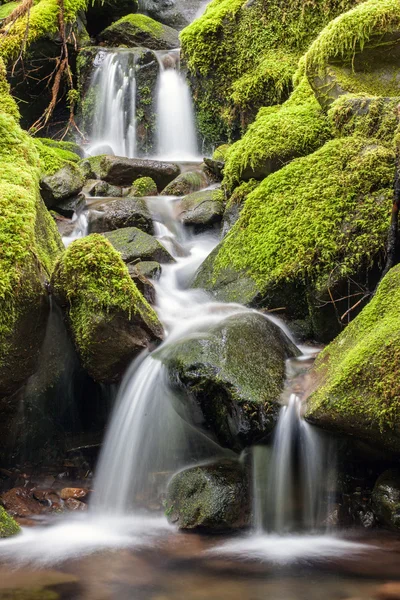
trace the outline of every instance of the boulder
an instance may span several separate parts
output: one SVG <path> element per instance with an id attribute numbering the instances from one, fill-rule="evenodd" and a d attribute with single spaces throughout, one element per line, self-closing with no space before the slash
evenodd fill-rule
<path id="1" fill-rule="evenodd" d="M 375 514 L 382 525 L 399 532 L 400 528 L 400 471 L 395 469 L 391 469 L 384 472 L 378 479 L 375 484 L 372 495 L 373 506 Z"/>
<path id="2" fill-rule="evenodd" d="M 56 265 L 51 280 L 52 289 L 59 304 L 64 308 L 69 326 L 78 352 L 84 367 L 95 381 L 106 383 L 118 382 L 133 359 L 145 349 L 159 342 L 163 336 L 163 330 L 155 312 L 151 308 L 133 283 L 120 256 L 102 235 L 93 234 L 71 244 Z"/>
<path id="3" fill-rule="evenodd" d="M 123 260 L 128 263 L 138 261 L 155 261 L 161 263 L 170 263 L 175 261 L 170 254 L 158 240 L 137 228 L 129 227 L 104 234 L 104 235 L 121 255 Z"/>
<path id="4" fill-rule="evenodd" d="M 139 270 L 136 265 L 128 265 L 129 274 L 132 280 L 135 284 L 137 288 L 144 297 L 149 304 L 155 304 L 156 297 L 156 293 L 155 289 L 153 285 Z"/>
<path id="5" fill-rule="evenodd" d="M 75 213 L 81 213 L 86 207 L 86 198 L 83 193 L 79 193 L 79 194 L 68 199 L 60 202 L 56 204 L 53 208 L 54 211 L 59 214 L 68 219 L 72 219 Z"/>
<path id="6" fill-rule="evenodd" d="M 138 197 L 142 197 L 155 196 L 159 195 L 158 194 L 157 186 L 151 177 L 143 177 L 136 180 L 134 184 L 130 189 L 128 193 L 129 196 Z"/>
<path id="7" fill-rule="evenodd" d="M 130 14 L 122 18 L 104 30 L 98 37 L 99 41 L 106 44 L 111 47 L 125 46 L 130 47 L 142 47 L 154 50 L 169 50 L 178 48 L 180 44 L 178 31 L 168 26 L 162 24 L 143 14 Z"/>
<path id="8" fill-rule="evenodd" d="M 157 280 L 160 278 L 162 270 L 161 266 L 158 262 L 152 261 L 145 261 L 134 264 L 139 273 L 147 278 Z"/>
<path id="9" fill-rule="evenodd" d="M 128 227 L 135 227 L 153 235 L 154 229 L 153 222 L 149 211 L 145 202 L 139 198 L 127 198 L 114 200 L 98 205 L 89 212 L 89 233 L 100 233 L 112 231 Z"/>
<path id="10" fill-rule="evenodd" d="M 217 532 L 241 529 L 250 525 L 251 507 L 249 484 L 248 477 L 242 465 L 238 462 L 226 460 L 218 463 L 193 467 L 182 471 L 174 476 L 169 483 L 165 505 L 168 521 L 183 530 L 195 530 L 211 532 Z"/>
<path id="11" fill-rule="evenodd" d="M 162 195 L 167 196 L 185 196 L 194 192 L 196 192 L 204 188 L 209 184 L 209 180 L 203 170 L 199 169 L 198 170 L 185 172 L 180 175 L 163 190 Z"/>
<path id="12" fill-rule="evenodd" d="M 84 163 L 94 178 L 102 179 L 117 186 L 131 186 L 138 179 L 144 177 L 151 177 L 155 182 L 159 191 L 161 191 L 180 174 L 180 167 L 176 164 L 150 160 L 140 159 L 131 159 L 127 158 L 104 155 L 86 159 Z"/>
<path id="13" fill-rule="evenodd" d="M 72 163 L 69 163 L 64 165 L 61 169 L 51 175 L 45 175 L 40 181 L 41 193 L 47 207 L 50 208 L 61 202 L 79 194 L 83 187 L 84 183 L 84 178 L 82 173 L 78 166 Z"/>
<path id="14" fill-rule="evenodd" d="M 193 424 L 207 428 L 214 434 L 221 445 L 238 451 L 267 437 L 274 427 L 280 410 L 279 398 L 285 382 L 285 360 L 298 354 L 297 349 L 278 326 L 259 313 L 245 312 L 228 318 L 207 331 L 165 346 L 155 356 L 167 366 L 171 383 L 176 389 L 182 392 L 177 399 L 177 410 Z"/>
<path id="15" fill-rule="evenodd" d="M 0 505 L 0 539 L 10 537 L 17 534 L 21 531 L 19 526 L 13 518 L 7 514 L 6 510 Z"/>
<path id="16" fill-rule="evenodd" d="M 93 180 L 89 180 L 85 186 L 84 192 L 93 197 L 105 197 L 110 198 L 112 197 L 119 198 L 125 195 L 123 188 L 119 186 L 115 186 L 107 182 L 103 181 Z"/>
<path id="17" fill-rule="evenodd" d="M 400 455 L 400 412 L 398 400 L 400 396 L 400 383 L 398 375 L 398 367 L 400 356 L 400 317 L 397 308 L 400 304 L 400 265 L 390 270 L 380 284 L 373 298 L 361 312 L 331 344 L 320 354 L 310 375 L 310 388 L 314 392 L 309 396 L 306 420 L 325 429 L 358 438 L 367 442 L 376 448 Z"/>
<path id="18" fill-rule="evenodd" d="M 222 231 L 222 236 L 224 237 L 238 220 L 248 195 L 258 187 L 259 183 L 256 180 L 252 179 L 250 181 L 242 183 L 239 187 L 236 188 L 226 204 L 223 216 Z"/>
<path id="19" fill-rule="evenodd" d="M 206 190 L 195 192 L 186 196 L 179 202 L 177 214 L 178 218 L 184 225 L 192 227 L 197 231 L 203 231 L 207 229 L 212 228 L 221 222 L 224 210 L 224 198 L 222 190 Z"/>

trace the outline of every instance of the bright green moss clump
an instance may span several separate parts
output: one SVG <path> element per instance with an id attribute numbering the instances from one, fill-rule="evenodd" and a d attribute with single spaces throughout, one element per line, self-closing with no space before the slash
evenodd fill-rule
<path id="1" fill-rule="evenodd" d="M 9 16 L 15 8 L 19 5 L 19 1 L 12 1 L 6 3 L 1 6 L 0 7 L 0 19 L 3 19 Z"/>
<path id="2" fill-rule="evenodd" d="M 157 196 L 158 194 L 157 186 L 153 179 L 149 177 L 143 177 L 136 180 L 130 190 L 130 195 L 136 197 Z"/>
<path id="3" fill-rule="evenodd" d="M 332 282 L 355 273 L 363 264 L 368 265 L 384 247 L 392 201 L 392 187 L 394 175 L 394 152 L 375 142 L 357 138 L 345 138 L 328 142 L 312 155 L 295 160 L 284 168 L 266 178 L 248 198 L 240 218 L 222 244 L 214 264 L 214 280 L 222 269 L 233 267 L 240 272 L 244 271 L 264 290 L 284 281 L 311 280 L 317 288 L 323 288 L 328 280 Z"/>
<path id="4" fill-rule="evenodd" d="M 51 176 L 67 164 L 68 164 L 74 169 L 80 168 L 75 164 L 80 161 L 80 157 L 76 154 L 67 150 L 56 148 L 52 148 L 44 144 L 38 139 L 34 139 L 34 143 L 39 153 L 40 161 L 41 174 Z"/>
<path id="5" fill-rule="evenodd" d="M 153 36 L 161 37 L 164 29 L 162 24 L 147 16 L 142 14 L 130 14 L 123 17 L 112 26 L 110 27 L 112 28 L 122 23 L 127 23 L 138 29 L 147 33 Z"/>
<path id="6" fill-rule="evenodd" d="M 20 529 L 19 525 L 8 515 L 4 508 L 0 506 L 0 539 L 10 537 L 19 533 Z"/>
<path id="7" fill-rule="evenodd" d="M 292 86 L 292 76 L 296 70 L 298 61 L 315 37 L 332 18 L 355 5 L 359 0 L 313 0 L 309 2 L 302 0 L 254 0 L 250 3 L 243 0 L 212 0 L 202 17 L 181 32 L 183 54 L 188 66 L 194 94 L 201 134 L 214 146 L 226 139 L 238 138 L 240 134 L 255 117 L 259 108 L 282 102 L 288 97 Z"/>
<path id="8" fill-rule="evenodd" d="M 325 143 L 331 135 L 328 121 L 314 95 L 305 76 L 300 83 L 288 101 L 281 106 L 267 107 L 261 108 L 254 123 L 250 126 L 243 138 L 234 144 L 227 152 L 224 173 L 224 183 L 228 189 L 232 189 L 242 180 L 248 180 L 252 178 L 263 179 L 272 172 L 278 170 L 293 158 L 309 154 Z"/>
<path id="9" fill-rule="evenodd" d="M 382 446 L 400 451 L 400 382 L 398 371 L 400 358 L 400 265 L 390 271 L 380 284 L 374 297 L 358 316 L 335 341 L 326 348 L 318 358 L 315 367 L 315 377 L 319 385 L 317 391 L 310 397 L 307 418 L 331 429 L 338 429 L 342 432 L 356 435 L 368 440 L 377 442 Z"/>

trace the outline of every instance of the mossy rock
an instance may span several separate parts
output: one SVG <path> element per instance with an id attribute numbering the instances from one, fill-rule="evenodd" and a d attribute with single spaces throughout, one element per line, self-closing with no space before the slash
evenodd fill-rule
<path id="1" fill-rule="evenodd" d="M 400 454 L 400 387 L 397 369 L 400 358 L 400 317 L 396 309 L 400 300 L 400 266 L 390 270 L 380 284 L 375 295 L 354 321 L 350 323 L 341 335 L 322 352 L 318 358 L 312 373 L 313 381 L 312 389 L 316 390 L 309 398 L 306 418 L 318 426 L 362 439 L 378 447 Z"/>
<path id="2" fill-rule="evenodd" d="M 158 194 L 157 185 L 151 177 L 141 177 L 135 181 L 134 185 L 130 188 L 129 192 L 129 196 L 138 197 L 138 198 L 145 197 L 157 196 Z"/>
<path id="3" fill-rule="evenodd" d="M 179 202 L 177 216 L 180 221 L 186 226 L 193 227 L 195 231 L 203 231 L 213 227 L 221 223 L 224 210 L 224 196 L 223 191 L 219 190 L 206 190 L 192 193 L 186 196 Z"/>
<path id="4" fill-rule="evenodd" d="M 89 212 L 89 233 L 101 233 L 108 232 L 128 227 L 135 227 L 151 235 L 155 232 L 151 215 L 145 201 L 139 198 L 125 198 L 123 199 L 116 199 L 96 206 L 95 210 Z"/>
<path id="5" fill-rule="evenodd" d="M 14 519 L 10 516 L 8 514 L 2 506 L 0 506 L 0 538 L 7 538 L 17 534 L 21 531 L 19 526 Z"/>
<path id="6" fill-rule="evenodd" d="M 237 450 L 256 443 L 267 436 L 274 428 L 280 408 L 279 399 L 285 380 L 285 360 L 298 354 L 297 349 L 279 327 L 260 314 L 251 312 L 232 316 L 206 331 L 168 345 L 154 355 L 168 367 L 171 384 L 183 393 L 176 400 L 178 412 L 193 424 L 206 427 L 214 434 L 221 445 Z"/>
<path id="7" fill-rule="evenodd" d="M 258 187 L 259 182 L 251 178 L 248 182 L 243 182 L 240 186 L 236 188 L 226 204 L 223 216 L 222 231 L 223 238 L 228 233 L 233 226 L 238 220 L 248 195 Z"/>
<path id="8" fill-rule="evenodd" d="M 374 140 L 354 137 L 329 141 L 313 154 L 296 160 L 268 177 L 248 196 L 239 219 L 220 245 L 199 269 L 194 284 L 211 292 L 219 299 L 237 301 L 243 280 L 258 293 L 250 301 L 271 309 L 282 309 L 289 318 L 306 318 L 309 311 L 316 324 L 315 336 L 324 341 L 329 341 L 339 332 L 342 325 L 338 319 L 329 294 L 334 298 L 339 316 L 345 313 L 348 307 L 343 290 L 348 285 L 373 286 L 385 248 L 393 194 L 392 189 L 394 177 L 394 153 L 390 148 Z M 320 332 L 314 310 L 323 304 L 336 323 L 336 329 L 331 327 L 330 337 L 326 337 L 326 330 Z M 308 303 L 310 308 L 301 314 Z"/>
<path id="9" fill-rule="evenodd" d="M 207 532 L 217 532 L 241 529 L 250 525 L 251 517 L 251 506 L 248 476 L 243 466 L 238 462 L 225 460 L 217 463 L 193 467 L 182 471 L 175 475 L 169 483 L 165 505 L 168 521 L 182 530 L 197 530 Z"/>
<path id="10" fill-rule="evenodd" d="M 62 168 L 53 174 L 42 177 L 40 184 L 42 198 L 49 209 L 58 203 L 68 199 L 80 193 L 84 185 L 84 177 L 82 172 L 78 165 L 70 162 L 65 164 Z"/>
<path id="11" fill-rule="evenodd" d="M 400 471 L 395 469 L 391 469 L 384 472 L 378 479 L 375 484 L 372 495 L 372 502 L 375 514 L 381 524 L 393 530 L 400 531 Z"/>
<path id="12" fill-rule="evenodd" d="M 90 157 L 83 161 L 82 166 L 90 177 L 103 180 L 117 186 L 130 186 L 139 179 L 145 177 L 151 177 L 155 182 L 159 191 L 161 191 L 180 174 L 180 167 L 176 164 L 150 160 L 140 159 L 133 159 L 104 155 L 99 156 Z"/>
<path id="13" fill-rule="evenodd" d="M 76 155 L 81 159 L 85 157 L 85 152 L 82 147 L 78 144 L 74 142 L 68 141 L 61 141 L 49 138 L 36 138 L 44 145 L 58 151 L 71 153 Z"/>
<path id="14" fill-rule="evenodd" d="M 367 96 L 400 96 L 400 75 L 398 69 L 400 54 L 400 19 L 397 0 L 367 0 L 330 23 L 321 33 L 306 53 L 306 68 L 307 76 L 321 105 L 327 107 L 340 96 L 347 93 L 363 94 Z"/>
<path id="15" fill-rule="evenodd" d="M 154 50 L 171 50 L 179 47 L 179 34 L 175 29 L 158 22 L 147 16 L 142 14 L 131 14 L 122 18 L 103 31 L 99 36 L 99 41 L 105 43 L 111 47 L 125 46 L 130 47 L 142 47 Z"/>
<path id="16" fill-rule="evenodd" d="M 163 190 L 162 195 L 167 196 L 184 196 L 198 191 L 206 187 L 210 183 L 204 171 L 199 169 L 199 170 L 182 173 Z"/>
<path id="17" fill-rule="evenodd" d="M 155 238 L 148 234 L 134 227 L 129 227 L 103 234 L 109 240 L 116 250 L 120 253 L 123 260 L 128 263 L 138 261 L 155 261 L 161 263 L 169 263 L 174 262 L 173 258 L 160 242 Z"/>
<path id="18" fill-rule="evenodd" d="M 136 269 L 143 275 L 148 278 L 156 280 L 160 278 L 162 270 L 161 266 L 158 262 L 154 261 L 141 261 L 135 265 Z"/>
<path id="19" fill-rule="evenodd" d="M 163 338 L 163 330 L 156 314 L 143 297 L 133 282 L 125 265 L 108 240 L 101 235 L 94 234 L 72 243 L 56 265 L 51 281 L 53 291 L 60 304 L 64 307 L 77 349 L 84 367 L 95 381 L 112 383 L 120 380 L 130 362 L 142 351 Z"/>
<path id="20" fill-rule="evenodd" d="M 138 0 L 95 0 L 92 2 L 88 2 L 86 13 L 88 30 L 92 38 L 96 36 L 107 27 L 117 20 L 127 15 L 134 13 L 138 10 Z"/>
<path id="21" fill-rule="evenodd" d="M 221 162 L 225 162 L 226 156 L 228 151 L 231 146 L 230 144 L 224 144 L 219 146 L 214 150 L 212 158 L 213 160 Z"/>
<path id="22" fill-rule="evenodd" d="M 123 187 L 116 186 L 104 181 L 93 180 L 89 180 L 84 187 L 83 192 L 93 197 L 116 198 L 120 198 L 125 195 Z"/>

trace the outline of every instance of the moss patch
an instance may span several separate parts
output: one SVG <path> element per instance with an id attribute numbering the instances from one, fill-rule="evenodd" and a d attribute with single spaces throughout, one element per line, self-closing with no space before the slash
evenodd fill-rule
<path id="1" fill-rule="evenodd" d="M 34 139 L 34 143 L 39 153 L 40 161 L 40 169 L 43 176 L 49 176 L 53 175 L 67 164 L 75 171 L 80 173 L 80 169 L 76 163 L 80 162 L 80 158 L 77 154 L 61 148 L 50 147 L 38 139 Z"/>
<path id="2" fill-rule="evenodd" d="M 8 515 L 4 508 L 0 506 L 0 538 L 5 538 L 10 537 L 19 533 L 20 533 L 20 527 L 13 518 Z"/>
<path id="3" fill-rule="evenodd" d="M 130 190 L 129 195 L 136 197 L 157 196 L 158 194 L 157 186 L 153 179 L 149 177 L 143 177 L 136 180 Z"/>

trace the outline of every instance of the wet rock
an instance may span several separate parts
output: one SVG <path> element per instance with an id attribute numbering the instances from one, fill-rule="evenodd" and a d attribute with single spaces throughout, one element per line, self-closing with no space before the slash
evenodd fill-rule
<path id="1" fill-rule="evenodd" d="M 47 207 L 50 208 L 78 194 L 82 190 L 84 183 L 84 177 L 80 168 L 76 165 L 72 163 L 68 163 L 54 174 L 43 177 L 40 183 L 42 197 Z"/>
<path id="2" fill-rule="evenodd" d="M 169 263 L 174 262 L 173 258 L 157 239 L 134 227 L 130 227 L 103 234 L 121 255 L 123 260 L 127 263 L 137 261 L 155 261 L 161 263 Z"/>
<path id="3" fill-rule="evenodd" d="M 221 181 L 223 178 L 224 162 L 221 161 L 208 158 L 204 158 L 204 162 L 206 166 L 218 181 Z"/>
<path id="4" fill-rule="evenodd" d="M 127 196 L 137 197 L 137 198 L 149 196 L 157 196 L 158 194 L 157 186 L 153 179 L 149 177 L 143 177 L 136 180 L 134 184 L 130 189 Z"/>
<path id="5" fill-rule="evenodd" d="M 89 182 L 85 187 L 85 191 L 92 197 L 112 197 L 119 198 L 124 196 L 123 188 L 119 186 L 115 186 L 107 182 L 94 180 Z"/>
<path id="6" fill-rule="evenodd" d="M 221 222 L 224 210 L 223 193 L 221 190 L 204 190 L 185 196 L 179 204 L 178 211 L 178 217 L 184 225 L 193 227 L 197 231 L 202 231 L 213 227 Z"/>
<path id="7" fill-rule="evenodd" d="M 0 505 L 0 539 L 10 537 L 19 533 L 20 531 L 20 527 L 16 522 L 11 516 L 7 514 L 6 510 Z"/>
<path id="8" fill-rule="evenodd" d="M 182 173 L 163 190 L 162 195 L 167 196 L 184 196 L 198 191 L 204 188 L 209 184 L 209 180 L 203 170 L 197 169 L 199 170 Z"/>
<path id="9" fill-rule="evenodd" d="M 400 471 L 395 469 L 391 469 L 384 472 L 378 479 L 374 487 L 372 498 L 373 505 L 375 513 L 379 521 L 388 528 L 395 530 L 400 530 Z"/>
<path id="10" fill-rule="evenodd" d="M 65 501 L 69 499 L 74 499 L 82 501 L 85 501 L 89 498 L 90 490 L 86 488 L 65 488 L 61 490 L 60 495 L 61 499 Z"/>
<path id="11" fill-rule="evenodd" d="M 39 502 L 34 499 L 32 491 L 26 488 L 13 488 L 1 496 L 1 501 L 4 507 L 11 516 L 16 517 L 30 517 L 33 515 L 38 515 L 44 512 L 44 507 Z"/>
<path id="12" fill-rule="evenodd" d="M 85 503 L 78 500 L 74 498 L 69 498 L 65 500 L 65 505 L 67 509 L 74 512 L 81 511 L 87 511 L 89 507 Z"/>
<path id="13" fill-rule="evenodd" d="M 218 463 L 190 468 L 180 472 L 173 477 L 168 487 L 167 496 L 165 504 L 166 512 L 169 522 L 184 530 L 221 531 L 242 529 L 250 524 L 250 502 L 249 485 L 247 475 L 241 464 L 237 462 L 225 460 Z"/>
<path id="14" fill-rule="evenodd" d="M 71 219 L 75 213 L 83 211 L 86 207 L 86 196 L 82 193 L 80 193 L 76 196 L 68 199 L 55 204 L 53 208 L 55 211 L 64 217 Z"/>
<path id="15" fill-rule="evenodd" d="M 154 230 L 153 222 L 145 201 L 139 198 L 127 198 L 113 200 L 100 205 L 96 205 L 95 209 L 90 211 L 89 216 L 89 233 L 101 233 L 108 232 L 128 227 L 135 227 L 149 234 L 153 234 Z"/>
<path id="16" fill-rule="evenodd" d="M 60 501 L 60 497 L 55 490 L 51 489 L 46 490 L 44 489 L 40 489 L 36 490 L 32 490 L 32 497 L 45 506 L 49 507 L 52 510 L 62 510 L 62 502 Z"/>
<path id="17" fill-rule="evenodd" d="M 132 14 L 124 17 L 103 31 L 99 36 L 99 41 L 104 43 L 111 47 L 125 46 L 132 47 L 142 47 L 154 50 L 170 50 L 180 47 L 178 31 L 168 26 L 162 24 L 145 15 L 140 14 Z"/>
<path id="18" fill-rule="evenodd" d="M 132 159 L 107 155 L 88 158 L 84 162 L 88 171 L 96 178 L 104 180 L 116 186 L 131 186 L 138 179 L 144 177 L 151 177 L 155 182 L 159 191 L 161 191 L 180 174 L 180 167 L 176 164 L 150 160 L 140 159 Z"/>
<path id="19" fill-rule="evenodd" d="M 135 264 L 136 269 L 145 277 L 156 280 L 160 278 L 162 270 L 161 266 L 158 262 L 152 261 L 144 261 Z"/>
<path id="20" fill-rule="evenodd" d="M 131 278 L 140 292 L 141 292 L 146 300 L 151 304 L 155 304 L 156 296 L 156 292 L 154 287 L 150 281 L 144 275 L 140 273 L 136 265 L 128 265 L 128 270 Z"/>
<path id="21" fill-rule="evenodd" d="M 171 384 L 182 393 L 176 399 L 176 408 L 183 417 L 194 425 L 205 427 L 213 433 L 221 445 L 237 450 L 253 444 L 267 436 L 275 426 L 280 407 L 279 400 L 285 382 L 285 360 L 298 354 L 298 350 L 280 329 L 265 317 L 257 313 L 235 314 L 206 332 L 200 333 L 195 337 L 179 341 L 160 350 L 155 356 L 168 367 Z"/>

